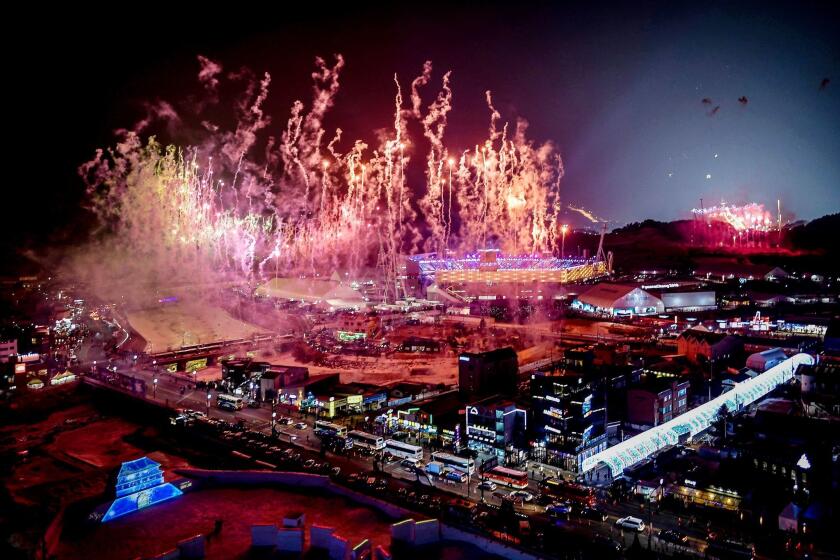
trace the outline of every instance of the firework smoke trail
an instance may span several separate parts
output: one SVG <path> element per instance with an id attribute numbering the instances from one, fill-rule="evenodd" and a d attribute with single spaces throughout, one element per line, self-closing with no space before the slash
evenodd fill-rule
<path id="1" fill-rule="evenodd" d="M 417 90 L 419 85 L 427 85 L 432 69 L 431 61 L 426 61 L 422 76 L 413 82 L 412 87 L 413 115 L 423 124 L 424 137 L 429 141 L 430 149 L 427 158 L 426 178 L 427 182 L 427 192 L 418 203 L 428 225 L 429 233 L 425 249 L 432 251 L 442 251 L 446 249 L 447 237 L 447 221 L 444 217 L 445 204 L 443 171 L 444 165 L 448 158 L 448 153 L 442 142 L 447 123 L 447 115 L 451 110 L 452 91 L 449 85 L 451 72 L 444 74 L 442 81 L 442 88 L 434 102 L 429 105 L 427 114 L 423 116 L 420 111 L 420 97 Z M 450 173 L 450 194 L 451 192 L 451 171 Z"/>
<path id="2" fill-rule="evenodd" d="M 253 282 L 272 274 L 330 274 L 336 269 L 356 276 L 378 265 L 388 300 L 398 298 L 401 255 L 419 249 L 422 236 L 428 234 L 423 249 L 470 251 L 490 245 L 509 253 L 555 250 L 558 183 L 562 175 L 562 162 L 550 143 L 536 146 L 525 138 L 526 122 L 518 121 L 511 137 L 487 91 L 486 99 L 490 114 L 489 137 L 469 150 L 452 152 L 444 144 L 448 113 L 452 110 L 451 74 L 444 73 L 438 94 L 424 110 L 421 90 L 431 82 L 432 63 L 425 63 L 421 74 L 411 82 L 410 107 L 405 107 L 398 77 L 394 76 L 395 87 L 393 128 L 383 133 L 374 149 L 356 139 L 349 150 L 341 150 L 342 130 L 325 137 L 324 117 L 334 104 L 344 60 L 337 54 L 333 66 L 317 58 L 310 108 L 295 100 L 278 141 L 271 135 L 265 142 L 262 162 L 255 159 L 262 133 L 272 122 L 263 110 L 272 77 L 266 73 L 258 80 L 247 71 L 224 75 L 220 64 L 200 56 L 198 79 L 207 97 L 191 107 L 200 121 L 203 141 L 183 149 L 162 146 L 153 137 L 143 140 L 141 135 L 157 120 L 171 128 L 185 126 L 185 119 L 164 101 L 148 107 L 150 113 L 131 130 L 121 130 L 114 149 L 97 151 L 93 160 L 79 167 L 87 186 L 89 204 L 103 226 L 99 250 L 79 259 L 79 269 L 95 269 L 106 283 L 131 282 L 149 288 L 202 279 Z M 235 103 L 236 125 L 229 131 L 199 115 L 203 107 L 218 104 L 222 79 L 246 84 Z M 411 152 L 420 152 L 425 143 L 425 185 L 410 189 L 406 177 Z M 406 132 L 409 120 L 422 125 L 423 138 L 412 142 Z"/>

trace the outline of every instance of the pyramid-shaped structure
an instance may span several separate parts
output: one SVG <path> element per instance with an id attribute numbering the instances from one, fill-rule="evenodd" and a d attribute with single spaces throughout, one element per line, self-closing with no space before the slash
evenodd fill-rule
<path id="1" fill-rule="evenodd" d="M 117 479 L 116 488 L 117 499 L 112 503 L 102 520 L 104 522 L 182 495 L 182 491 L 170 483 L 164 482 L 163 475 L 160 464 L 146 457 L 142 457 L 132 461 L 124 462 L 120 469 Z"/>

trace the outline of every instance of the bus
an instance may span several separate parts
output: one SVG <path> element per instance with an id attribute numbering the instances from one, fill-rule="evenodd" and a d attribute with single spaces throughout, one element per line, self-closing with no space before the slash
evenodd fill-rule
<path id="1" fill-rule="evenodd" d="M 492 481 L 498 484 L 510 487 L 516 489 L 526 489 L 528 486 L 528 477 L 527 472 L 520 471 L 499 466 L 486 471 L 483 475 L 483 479 Z"/>
<path id="2" fill-rule="evenodd" d="M 385 444 L 384 438 L 361 431 L 354 430 L 348 433 L 348 438 L 353 441 L 353 446 L 372 451 L 384 450 Z"/>
<path id="3" fill-rule="evenodd" d="M 416 462 L 422 460 L 423 456 L 423 447 L 407 444 L 403 442 L 391 439 L 385 440 L 385 450 L 392 455 L 400 458 L 413 460 Z"/>
<path id="4" fill-rule="evenodd" d="M 542 494 L 556 500 L 570 500 L 589 507 L 594 507 L 596 504 L 596 497 L 593 489 L 583 485 L 569 482 L 556 478 L 548 478 L 540 482 L 539 487 Z"/>
<path id="5" fill-rule="evenodd" d="M 332 436 L 347 437 L 347 427 L 326 421 L 316 420 L 314 427 L 314 432 L 316 436 Z"/>
<path id="6" fill-rule="evenodd" d="M 241 397 L 225 394 L 218 394 L 217 399 L 217 407 L 224 410 L 232 411 L 241 410 L 244 405 L 244 401 Z"/>
<path id="7" fill-rule="evenodd" d="M 452 469 L 456 469 L 469 475 L 475 474 L 475 463 L 473 459 L 458 456 L 446 453 L 436 452 L 431 455 L 431 461 L 439 462 Z"/>

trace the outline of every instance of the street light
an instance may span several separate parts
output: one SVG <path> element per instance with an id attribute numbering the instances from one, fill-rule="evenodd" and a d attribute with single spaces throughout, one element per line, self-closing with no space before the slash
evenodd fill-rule
<path id="1" fill-rule="evenodd" d="M 153 399 L 156 399 L 156 390 L 158 382 L 158 378 L 154 378 L 153 381 Z"/>
<path id="2" fill-rule="evenodd" d="M 562 260 L 565 256 L 565 237 L 568 230 L 568 225 L 564 223 L 561 227 L 562 240 L 561 241 L 561 258 Z"/>
<path id="3" fill-rule="evenodd" d="M 210 392 L 208 391 L 207 395 L 206 396 L 206 413 L 209 417 L 210 406 L 210 402 L 212 397 Z"/>

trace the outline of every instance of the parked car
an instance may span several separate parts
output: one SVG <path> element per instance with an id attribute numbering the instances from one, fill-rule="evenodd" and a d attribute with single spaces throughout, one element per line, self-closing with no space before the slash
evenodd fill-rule
<path id="1" fill-rule="evenodd" d="M 663 541 L 673 544 L 685 545 L 688 541 L 688 536 L 680 531 L 671 529 L 666 529 L 659 531 L 658 538 Z"/>
<path id="2" fill-rule="evenodd" d="M 307 428 L 307 424 L 304 422 L 297 422 L 294 426 L 295 428 L 299 430 L 303 430 Z"/>
<path id="3" fill-rule="evenodd" d="M 607 558 L 618 558 L 623 549 L 620 543 L 604 535 L 595 535 L 592 540 L 593 547 L 599 552 L 605 554 Z"/>
<path id="4" fill-rule="evenodd" d="M 403 459 L 399 464 L 403 467 L 407 468 L 411 467 L 412 472 L 415 467 L 417 462 L 413 460 L 409 459 Z"/>
<path id="5" fill-rule="evenodd" d="M 606 521 L 608 517 L 605 512 L 596 508 L 586 507 L 581 509 L 577 512 L 577 516 L 583 519 L 598 521 Z"/>
<path id="6" fill-rule="evenodd" d="M 533 501 L 534 497 L 532 493 L 522 490 L 517 490 L 510 492 L 509 497 L 515 501 L 528 502 Z"/>
<path id="7" fill-rule="evenodd" d="M 637 532 L 642 532 L 645 528 L 645 523 L 640 519 L 632 516 L 629 516 L 618 519 L 615 524 L 615 525 L 624 529 L 628 529 L 633 530 Z"/>
<path id="8" fill-rule="evenodd" d="M 562 502 L 549 505 L 546 509 L 546 513 L 551 517 L 558 518 L 562 518 L 566 519 L 571 514 L 573 509 L 571 504 L 567 502 Z"/>

